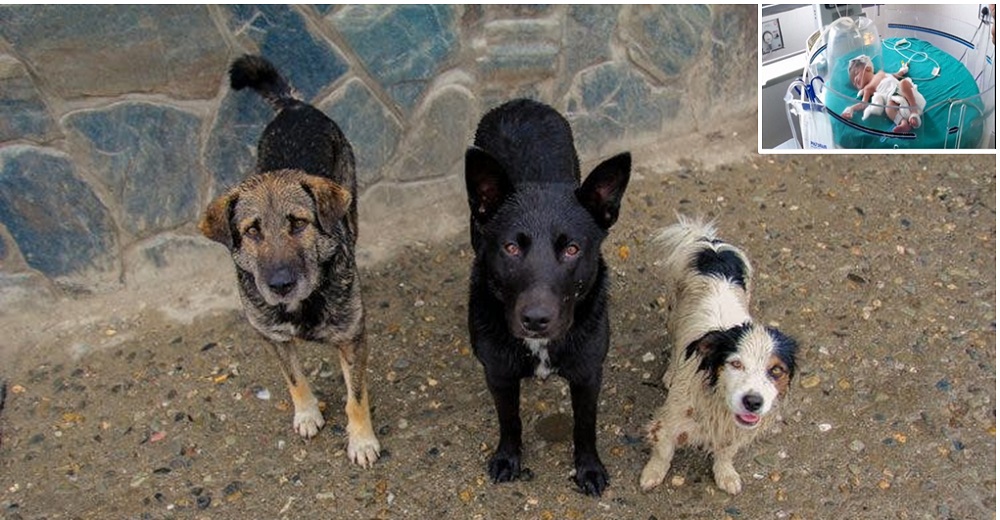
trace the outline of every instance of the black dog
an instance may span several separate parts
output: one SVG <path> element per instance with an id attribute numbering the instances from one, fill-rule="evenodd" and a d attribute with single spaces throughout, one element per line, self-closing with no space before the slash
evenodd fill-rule
<path id="1" fill-rule="evenodd" d="M 629 180 L 631 157 L 627 152 L 602 162 L 581 185 L 579 164 L 568 122 L 550 106 L 528 100 L 513 100 L 484 115 L 477 129 L 474 145 L 466 153 L 466 184 L 471 212 L 471 239 L 475 254 L 470 283 L 469 326 L 472 346 L 485 371 L 487 384 L 494 399 L 500 425 L 500 441 L 487 469 L 494 482 L 508 481 L 519 476 L 522 425 L 519 413 L 520 380 L 533 374 L 543 378 L 553 371 L 569 381 L 574 415 L 574 459 L 576 484 L 588 495 L 600 495 L 608 484 L 608 475 L 596 450 L 596 416 L 603 364 L 609 345 L 606 266 L 600 253 L 601 244 L 618 217 L 620 202 Z"/>

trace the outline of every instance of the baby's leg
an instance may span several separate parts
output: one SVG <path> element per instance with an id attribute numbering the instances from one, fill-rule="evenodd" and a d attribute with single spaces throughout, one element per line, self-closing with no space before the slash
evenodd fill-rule
<path id="1" fill-rule="evenodd" d="M 878 116 L 882 115 L 884 109 L 882 105 L 886 105 L 887 99 L 880 93 L 876 92 L 872 97 L 869 104 L 865 109 L 863 115 L 862 120 L 866 120 L 873 115 Z"/>
<path id="2" fill-rule="evenodd" d="M 900 105 L 894 100 L 890 100 L 888 105 L 886 108 L 886 116 L 896 124 L 892 131 L 895 133 L 907 133 L 913 129 L 906 118 L 906 115 L 909 111 L 905 108 L 900 108 Z"/>
<path id="3" fill-rule="evenodd" d="M 922 111 L 922 104 L 920 103 L 922 96 L 919 96 L 915 86 L 910 78 L 906 78 L 900 82 L 900 92 L 906 100 L 910 112 L 906 115 L 908 122 L 913 128 L 919 127 L 921 122 L 919 117 Z"/>

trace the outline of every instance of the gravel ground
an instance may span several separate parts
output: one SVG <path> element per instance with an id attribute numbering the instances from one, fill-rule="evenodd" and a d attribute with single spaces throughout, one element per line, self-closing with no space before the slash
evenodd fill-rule
<path id="1" fill-rule="evenodd" d="M 495 485 L 485 479 L 485 463 L 499 433 L 480 367 L 469 349 L 465 320 L 466 288 L 471 254 L 465 233 L 443 243 L 410 246 L 392 261 L 366 268 L 362 275 L 369 313 L 370 375 L 374 421 L 384 449 L 380 462 L 370 471 L 351 466 L 345 456 L 344 393 L 336 353 L 308 347 L 302 354 L 318 395 L 325 400 L 328 425 L 313 441 L 302 441 L 292 432 L 290 402 L 280 376 L 258 336 L 234 308 L 196 310 L 190 324 L 138 303 L 131 312 L 100 313 L 59 325 L 53 314 L 19 316 L 0 352 L 0 378 L 6 382 L 6 400 L 0 412 L 0 516 L 7 518 L 491 518 L 995 519 L 996 395 L 996 156 L 743 156 L 719 165 L 655 159 L 656 151 L 640 154 L 620 219 L 604 248 L 612 273 L 612 341 L 598 418 L 598 445 L 613 482 L 603 497 L 594 500 L 575 491 L 571 481 L 570 404 L 567 386 L 558 379 L 524 385 L 525 458 L 530 475 L 515 483 Z M 649 238 L 677 212 L 715 216 L 723 237 L 746 248 L 757 272 L 754 308 L 758 320 L 778 325 L 802 343 L 800 370 L 776 426 L 736 458 L 745 491 L 733 498 L 713 487 L 710 459 L 694 450 L 679 451 L 664 485 L 649 494 L 640 492 L 636 481 L 648 455 L 641 430 L 665 395 L 658 381 L 665 368 L 663 287 Z"/>

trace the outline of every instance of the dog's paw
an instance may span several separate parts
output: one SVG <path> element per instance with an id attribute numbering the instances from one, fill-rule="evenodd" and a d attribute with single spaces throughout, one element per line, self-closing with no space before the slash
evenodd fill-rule
<path id="1" fill-rule="evenodd" d="M 648 461 L 641 474 L 639 482 L 640 488 L 644 491 L 649 491 L 658 486 L 663 482 L 669 468 L 669 464 L 664 464 L 660 459 L 653 457 Z"/>
<path id="2" fill-rule="evenodd" d="M 296 432 L 304 438 L 311 438 L 318 434 L 318 433 L 325 423 L 321 413 L 318 408 L 314 406 L 300 411 L 296 411 L 293 420 L 293 427 Z"/>
<path id="3" fill-rule="evenodd" d="M 587 495 L 592 496 L 599 497 L 607 487 L 609 483 L 609 477 L 605 468 L 597 456 L 593 455 L 594 456 L 582 457 L 577 461 L 575 472 L 573 479 L 577 486 Z"/>
<path id="4" fill-rule="evenodd" d="M 489 463 L 488 469 L 488 473 L 491 479 L 494 483 L 507 482 L 516 479 L 521 473 L 520 456 L 518 453 L 510 453 L 503 450 L 498 450 L 492 457 Z"/>
<path id="5" fill-rule="evenodd" d="M 368 435 L 355 434 L 349 436 L 347 450 L 347 457 L 354 463 L 366 469 L 371 467 L 380 456 L 380 444 L 376 437 L 372 434 Z"/>
<path id="6" fill-rule="evenodd" d="M 730 463 L 725 465 L 716 465 L 713 470 L 715 481 L 718 487 L 730 494 L 735 495 L 741 493 L 741 479 L 738 473 Z"/>

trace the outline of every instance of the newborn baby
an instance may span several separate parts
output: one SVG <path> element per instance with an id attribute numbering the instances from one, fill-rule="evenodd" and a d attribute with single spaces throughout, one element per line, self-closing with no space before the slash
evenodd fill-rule
<path id="1" fill-rule="evenodd" d="M 862 101 L 845 109 L 842 113 L 843 117 L 850 119 L 856 110 L 864 109 L 863 120 L 867 120 L 871 115 L 882 115 L 883 113 L 895 123 L 893 132 L 904 133 L 920 127 L 922 123 L 920 115 L 926 105 L 926 100 L 918 91 L 916 86 L 910 78 L 904 78 L 909 69 L 905 63 L 896 74 L 889 75 L 884 71 L 874 72 L 873 62 L 869 56 L 861 55 L 850 60 L 848 71 L 851 82 L 859 91 Z"/>

